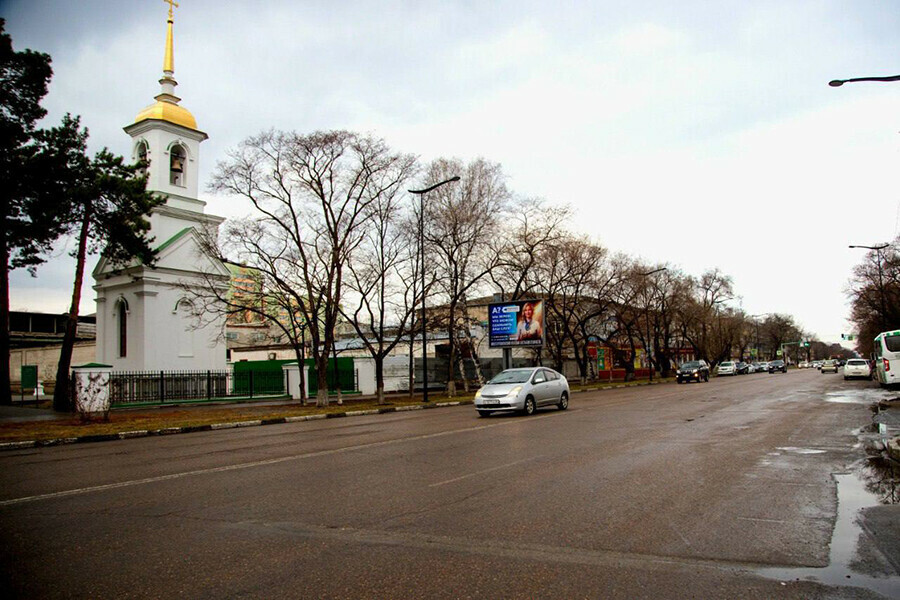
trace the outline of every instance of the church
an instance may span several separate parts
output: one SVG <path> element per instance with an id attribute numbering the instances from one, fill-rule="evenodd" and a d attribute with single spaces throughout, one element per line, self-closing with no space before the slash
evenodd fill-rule
<path id="1" fill-rule="evenodd" d="M 123 129 L 132 138 L 132 160 L 144 159 L 148 165 L 148 188 L 166 200 L 149 215 L 152 243 L 157 252 L 157 264 L 151 268 L 141 264 L 115 265 L 102 256 L 93 273 L 96 295 L 96 361 L 111 366 L 118 371 L 159 371 L 221 370 L 226 368 L 225 316 L 207 312 L 199 320 L 190 289 L 216 284 L 227 290 L 231 275 L 227 266 L 202 251 L 202 234 L 215 234 L 223 218 L 205 213 L 205 202 L 198 198 L 200 144 L 209 136 L 198 128 L 196 119 L 175 94 L 174 64 L 173 11 L 170 2 L 160 92 L 155 98 L 155 102 L 138 113 L 133 123 Z"/>

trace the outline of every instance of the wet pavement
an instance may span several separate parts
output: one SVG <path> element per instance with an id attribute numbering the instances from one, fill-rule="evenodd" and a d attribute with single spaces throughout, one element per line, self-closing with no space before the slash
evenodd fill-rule
<path id="1" fill-rule="evenodd" d="M 760 570 L 760 575 L 784 581 L 813 581 L 835 586 L 846 586 L 873 590 L 889 598 L 900 598 L 900 464 L 889 456 L 885 449 L 887 441 L 900 435 L 900 399 L 894 398 L 894 394 L 875 387 L 827 392 L 824 399 L 828 403 L 867 404 L 873 409 L 873 424 L 856 432 L 865 455 L 846 472 L 834 474 L 838 495 L 838 512 L 830 545 L 829 565 L 819 568 L 769 568 Z M 779 450 L 803 453 L 802 449 L 779 448 Z"/>

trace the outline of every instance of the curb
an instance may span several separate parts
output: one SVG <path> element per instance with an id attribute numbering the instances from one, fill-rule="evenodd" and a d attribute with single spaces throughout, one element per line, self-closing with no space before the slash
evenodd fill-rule
<path id="1" fill-rule="evenodd" d="M 474 404 L 474 400 L 449 401 L 422 405 L 410 405 L 398 407 L 386 407 L 377 409 L 349 411 L 300 416 L 190 426 L 165 428 L 153 430 L 138 430 L 107 434 L 97 434 L 68 438 L 0 443 L 0 451 L 15 450 L 80 443 L 87 443 L 131 439 L 137 438 L 240 428 L 338 418 L 365 416 Z M 608 385 L 601 387 L 572 390 L 571 394 L 662 384 L 667 381 L 655 381 L 627 384 Z"/>
<path id="2" fill-rule="evenodd" d="M 47 447 L 68 444 L 99 442 L 188 433 L 270 425 L 338 418 L 374 415 L 473 404 L 474 400 L 461 400 L 463 401 L 443 402 L 426 405 L 413 405 L 398 407 L 387 407 L 369 410 L 347 411 L 342 412 L 255 420 L 179 427 L 172 427 L 153 430 L 138 430 L 107 434 L 95 434 L 76 437 L 0 443 L 0 451 L 26 449 L 38 447 Z"/>

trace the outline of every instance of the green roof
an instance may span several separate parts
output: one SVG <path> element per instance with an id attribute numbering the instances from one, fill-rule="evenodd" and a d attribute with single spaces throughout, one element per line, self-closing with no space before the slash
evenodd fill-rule
<path id="1" fill-rule="evenodd" d="M 194 229 L 193 227 L 189 227 L 180 231 L 162 244 L 156 249 L 157 253 L 162 251 L 171 245 L 186 234 Z"/>

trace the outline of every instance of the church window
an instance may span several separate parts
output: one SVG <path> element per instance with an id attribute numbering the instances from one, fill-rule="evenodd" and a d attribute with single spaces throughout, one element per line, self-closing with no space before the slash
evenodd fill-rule
<path id="1" fill-rule="evenodd" d="M 194 356 L 194 336 L 193 307 L 189 300 L 182 299 L 177 302 L 175 311 L 178 317 L 178 338 L 177 340 L 179 357 L 190 357 Z"/>
<path id="2" fill-rule="evenodd" d="M 186 154 L 184 149 L 181 145 L 174 145 L 170 150 L 170 184 L 182 187 L 186 187 L 185 178 Z"/>
<path id="3" fill-rule="evenodd" d="M 126 301 L 121 298 L 117 304 L 117 322 L 118 354 L 121 359 L 127 356 L 127 317 L 128 307 Z"/>
<path id="4" fill-rule="evenodd" d="M 143 167 L 138 173 L 142 175 L 145 174 L 149 165 L 149 151 L 147 142 L 142 140 L 138 144 L 136 150 L 136 156 L 137 160 L 143 163 Z"/>

